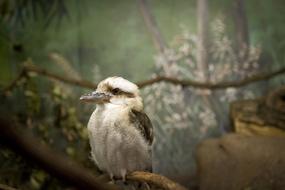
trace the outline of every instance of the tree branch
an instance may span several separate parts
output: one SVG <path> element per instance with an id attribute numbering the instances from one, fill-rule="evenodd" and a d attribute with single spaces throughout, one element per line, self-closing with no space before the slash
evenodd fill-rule
<path id="1" fill-rule="evenodd" d="M 180 79 L 170 77 L 162 76 L 158 76 L 155 78 L 138 82 L 136 83 L 140 89 L 150 85 L 161 82 L 167 82 L 176 85 L 181 85 L 185 87 L 190 87 L 195 88 L 215 90 L 219 89 L 223 89 L 231 87 L 235 88 L 244 86 L 255 82 L 267 80 L 276 77 L 285 73 L 285 67 L 275 71 L 264 73 L 259 73 L 245 78 L 241 80 L 235 81 L 227 81 L 218 83 L 204 82 L 200 82 L 192 80 Z M 19 74 L 7 87 L 2 90 L 6 93 L 14 88 L 19 80 L 24 77 L 26 73 L 33 72 L 42 75 L 48 78 L 60 81 L 65 83 L 82 87 L 91 89 L 96 90 L 97 84 L 84 80 L 80 80 L 59 75 L 51 73 L 46 70 L 36 66 L 24 66 L 23 70 Z"/>
<path id="2" fill-rule="evenodd" d="M 17 190 L 17 189 L 4 184 L 0 184 L 0 190 Z"/>
<path id="3" fill-rule="evenodd" d="M 33 65 L 28 65 L 30 66 L 23 66 L 23 68 L 19 74 L 17 76 L 7 87 L 3 88 L 4 95 L 5 94 L 6 94 L 10 91 L 11 91 L 16 87 L 18 83 L 22 78 L 27 77 L 27 74 L 30 73 L 36 73 L 40 75 L 44 76 L 48 78 L 63 82 L 69 84 L 91 89 L 96 89 L 97 85 L 88 81 L 78 79 L 67 77 L 65 77 L 61 75 L 54 74 L 44 69 Z"/>
<path id="4" fill-rule="evenodd" d="M 228 81 L 217 83 L 210 83 L 201 82 L 190 80 L 186 80 L 169 77 L 161 76 L 151 79 L 136 83 L 141 88 L 145 87 L 152 84 L 164 81 L 164 82 L 168 82 L 175 85 L 181 85 L 185 87 L 189 87 L 214 90 L 221 89 L 223 89 L 231 87 L 235 88 L 240 87 L 256 82 L 270 79 L 277 76 L 281 75 L 285 73 L 285 67 L 278 70 L 272 72 L 264 73 L 259 73 L 245 78 L 241 80 L 235 81 Z"/>
<path id="5" fill-rule="evenodd" d="M 146 182 L 150 184 L 152 184 L 165 190 L 187 190 L 187 189 L 179 184 L 174 182 L 163 176 L 156 174 L 147 172 L 143 172 L 139 171 L 140 172 L 134 172 L 128 175 L 127 176 L 127 180 L 138 181 L 142 182 Z"/>
<path id="6" fill-rule="evenodd" d="M 17 131 L 12 124 L 1 118 L 0 121 L 0 142 L 23 156 L 29 161 L 37 164 L 42 168 L 52 175 L 75 187 L 79 189 L 90 189 L 111 190 L 115 190 L 115 188 L 108 186 L 110 185 L 102 184 L 91 173 L 70 160 L 61 155 L 57 154 L 49 148 L 41 143 L 36 139 L 30 135 L 28 135 L 25 133 Z"/>
<path id="7" fill-rule="evenodd" d="M 96 177 L 89 171 L 81 167 L 67 158 L 53 151 L 48 147 L 42 144 L 34 137 L 25 133 L 17 131 L 13 125 L 0 117 L 0 142 L 23 156 L 28 160 L 33 163 L 35 163 L 52 175 L 79 189 L 90 189 L 111 190 L 115 190 L 120 188 L 105 184 L 108 180 L 110 176 L 103 175 Z M 128 180 L 143 182 L 147 182 L 165 190 L 187 190 L 184 187 L 174 182 L 163 176 L 156 174 L 146 172 L 142 172 L 141 171 L 130 173 L 127 177 Z"/>
<path id="8" fill-rule="evenodd" d="M 39 67 L 32 65 L 34 66 L 28 65 L 30 66 L 24 66 L 24 70 L 26 70 L 28 72 L 33 72 L 39 74 L 40 74 L 49 78 L 64 82 L 65 83 L 72 84 L 83 87 L 87 88 L 96 89 L 97 85 L 88 81 L 66 77 L 59 75 L 54 74 L 47 71 L 46 70 Z"/>

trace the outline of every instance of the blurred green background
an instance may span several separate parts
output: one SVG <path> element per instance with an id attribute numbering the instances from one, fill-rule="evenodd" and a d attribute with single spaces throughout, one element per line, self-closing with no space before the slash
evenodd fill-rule
<path id="1" fill-rule="evenodd" d="M 133 82 L 149 79 L 155 75 L 171 73 L 170 76 L 199 80 L 195 55 L 197 39 L 197 0 L 156 0 L 148 1 L 148 6 L 169 49 L 165 56 L 179 57 L 173 66 L 163 68 L 161 61 L 161 53 L 156 49 L 139 9 L 138 1 L 124 0 L 119 1 L 101 0 L 54 0 L 50 1 L 38 0 L 1 0 L 0 5 L 0 85 L 3 90 L 18 74 L 24 64 L 32 64 L 62 76 L 83 79 L 96 83 L 109 76 L 121 76 Z M 228 117 L 228 104 L 237 99 L 253 98 L 267 93 L 269 89 L 285 83 L 284 76 L 238 89 L 226 89 L 211 93 L 210 106 L 203 102 L 202 93 L 192 88 L 185 89 L 165 83 L 158 84 L 142 89 L 142 95 L 145 100 L 145 108 L 154 124 L 157 139 L 154 145 L 154 161 L 155 171 L 186 184 L 189 177 L 195 174 L 195 161 L 193 156 L 196 144 L 206 138 L 223 134 L 231 129 Z M 28 75 L 7 95 L 1 95 L 1 112 L 11 117 L 15 122 L 25 126 L 45 143 L 60 151 L 96 172 L 96 168 L 89 158 L 89 148 L 85 126 L 95 106 L 78 104 L 78 96 L 91 90 L 65 84 L 36 75 Z M 213 65 L 213 70 L 209 69 L 210 77 L 215 82 L 240 79 L 253 73 L 277 69 L 285 65 L 285 16 L 285 0 L 258 0 L 244 1 L 244 5 L 250 38 L 249 45 L 253 52 L 249 57 L 259 66 L 247 68 L 247 62 L 241 63 L 244 73 L 240 74 L 234 68 L 233 58 L 229 53 L 229 47 L 235 48 L 236 29 L 234 19 L 234 1 L 224 0 L 213 0 L 208 2 L 209 10 L 209 39 L 215 43 L 209 65 Z M 61 189 L 67 187 L 35 166 L 19 157 L 4 147 L 0 147 L 0 182 L 24 189 Z M 227 64 L 229 68 L 221 79 L 216 79 Z M 182 47 L 187 49 L 184 56 Z"/>
<path id="2" fill-rule="evenodd" d="M 113 75 L 120 75 L 128 78 L 133 81 L 145 79 L 153 72 L 154 65 L 153 56 L 158 52 L 156 52 L 139 11 L 138 5 L 136 1 L 113 1 L 109 0 L 103 1 L 89 1 L 85 0 L 80 2 L 70 1 L 66 2 L 67 15 L 59 18 L 55 15 L 52 19 L 48 20 L 45 15 L 41 14 L 41 9 L 37 10 L 39 15 L 33 16 L 30 6 L 24 12 L 22 23 L 14 18 L 12 23 L 1 22 L 1 55 L 1 82 L 2 84 L 12 79 L 15 74 L 15 70 L 23 59 L 27 56 L 32 57 L 37 65 L 51 66 L 49 61 L 46 58 L 50 52 L 57 52 L 65 56 L 70 62 L 86 79 L 93 80 L 94 76 L 92 72 L 94 65 L 99 65 L 101 69 L 101 78 Z M 261 44 L 265 52 L 269 54 L 276 64 L 282 64 L 284 61 L 284 40 L 283 36 L 285 31 L 284 20 L 284 1 L 280 0 L 268 1 L 263 1 L 253 0 L 246 2 L 246 9 L 248 17 L 249 29 L 251 42 Z M 162 34 L 168 43 L 172 41 L 173 37 L 181 32 L 181 25 L 185 26 L 189 31 L 195 33 L 197 28 L 197 22 L 196 1 L 175 1 L 171 0 L 161 1 L 156 0 L 149 3 Z M 232 35 L 233 31 L 232 1 L 215 0 L 210 2 L 210 20 L 213 20 L 218 14 L 222 14 L 227 18 L 228 30 Z M 19 44 L 23 46 L 24 52 L 18 53 L 13 50 L 14 44 Z"/>

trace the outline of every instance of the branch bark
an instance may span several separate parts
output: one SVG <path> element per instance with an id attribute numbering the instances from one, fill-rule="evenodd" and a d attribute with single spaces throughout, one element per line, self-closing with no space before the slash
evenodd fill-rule
<path id="1" fill-rule="evenodd" d="M 255 82 L 267 80 L 285 74 L 285 67 L 276 70 L 271 72 L 261 73 L 256 74 L 237 81 L 227 81 L 218 83 L 204 82 L 200 82 L 192 80 L 180 79 L 174 78 L 172 77 L 158 76 L 155 78 L 142 81 L 136 83 L 140 89 L 150 85 L 161 82 L 167 82 L 176 85 L 180 85 L 184 87 L 190 87 L 195 88 L 215 90 L 224 89 L 231 87 L 237 88 L 242 87 Z M 39 74 L 48 78 L 60 81 L 69 84 L 79 86 L 85 88 L 96 90 L 97 84 L 84 80 L 80 80 L 72 78 L 66 77 L 60 75 L 54 74 L 46 70 L 36 66 L 25 66 L 19 74 L 7 87 L 3 88 L 3 92 L 6 93 L 12 90 L 16 86 L 18 81 L 27 73 L 31 72 Z"/>
<path id="2" fill-rule="evenodd" d="M 134 181 L 147 182 L 148 184 L 152 184 L 165 190 L 187 190 L 187 189 L 179 184 L 174 182 L 163 176 L 156 174 L 147 172 L 143 172 L 139 171 L 141 172 L 134 172 L 127 176 L 127 179 L 130 180 Z"/>

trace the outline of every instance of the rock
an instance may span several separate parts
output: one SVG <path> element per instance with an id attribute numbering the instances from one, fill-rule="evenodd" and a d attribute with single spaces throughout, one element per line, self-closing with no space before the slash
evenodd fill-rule
<path id="1" fill-rule="evenodd" d="M 276 90 L 275 90 L 265 97 L 253 100 L 241 100 L 231 103 L 231 116 L 232 122 L 234 126 L 235 132 L 246 135 L 254 135 L 277 136 L 281 136 L 285 137 L 285 87 L 282 87 Z"/>
<path id="2" fill-rule="evenodd" d="M 284 149 L 285 145 L 285 138 L 279 137 L 255 136 L 247 136 L 235 134 L 229 134 L 221 138 L 206 140 L 199 144 L 196 154 L 197 164 L 198 183 L 201 190 L 268 190 L 275 189 L 280 190 L 285 189 L 285 153 Z"/>
<path id="3" fill-rule="evenodd" d="M 250 135 L 279 136 L 285 137 L 285 131 L 284 129 L 285 125 L 285 121 L 277 118 L 278 114 L 273 112 L 272 112 L 263 105 L 263 101 L 259 99 L 260 100 L 244 100 L 235 102 L 231 104 L 231 117 L 235 132 L 241 134 Z M 285 114 L 282 114 L 284 118 L 285 120 Z M 267 111 L 264 110 L 267 109 Z"/>

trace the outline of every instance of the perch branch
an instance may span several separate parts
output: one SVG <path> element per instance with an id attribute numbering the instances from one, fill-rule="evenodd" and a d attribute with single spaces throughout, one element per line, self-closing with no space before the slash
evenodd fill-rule
<path id="1" fill-rule="evenodd" d="M 157 174 L 147 172 L 143 172 L 139 171 L 138 172 L 134 172 L 128 175 L 127 176 L 127 180 L 135 181 L 146 182 L 150 184 L 154 185 L 161 188 L 165 190 L 187 190 L 186 188 L 177 183 L 176 183 L 165 177 Z"/>
<path id="2" fill-rule="evenodd" d="M 17 190 L 17 189 L 4 184 L 0 184 L 0 190 Z"/>
<path id="3" fill-rule="evenodd" d="M 36 138 L 16 130 L 14 128 L 10 123 L 0 118 L 0 142 L 2 143 L 23 156 L 28 160 L 34 163 L 37 163 L 40 167 L 44 169 L 52 175 L 80 189 L 87 189 L 114 190 L 119 188 L 104 184 L 108 181 L 109 177 L 106 175 L 102 175 L 98 177 L 93 176 L 89 171 L 81 167 L 63 156 L 56 153 L 46 146 L 41 144 Z M 145 172 L 134 172 L 127 176 L 128 180 L 136 181 L 145 182 L 152 184 L 165 190 L 185 190 L 187 189 L 163 176 L 156 174 Z"/>
<path id="4" fill-rule="evenodd" d="M 160 188 L 160 189 L 167 190 L 187 190 L 186 188 L 177 183 L 176 183 L 169 179 L 164 176 L 153 173 L 146 172 L 142 171 L 136 171 L 132 173 L 131 173 L 126 176 L 126 179 L 129 181 L 141 182 L 145 182 L 149 184 L 153 185 Z M 101 180 L 99 181 L 109 182 L 110 180 L 109 175 L 105 174 L 103 174 L 96 178 Z"/>
<path id="5" fill-rule="evenodd" d="M 185 87 L 190 87 L 195 88 L 215 90 L 219 89 L 223 89 L 231 87 L 236 87 L 234 88 L 240 87 L 256 82 L 270 79 L 277 76 L 281 75 L 285 73 L 285 67 L 275 71 L 264 73 L 259 73 L 245 78 L 241 80 L 235 81 L 228 81 L 217 83 L 204 82 L 200 82 L 192 80 L 186 80 L 169 77 L 163 76 L 158 76 L 155 78 L 138 82 L 136 83 L 140 89 L 150 85 L 161 82 L 167 82 L 176 85 L 181 85 Z M 5 88 L 2 90 L 6 93 L 14 88 L 19 80 L 24 77 L 26 73 L 33 72 L 42 75 L 48 78 L 60 81 L 69 84 L 91 89 L 96 89 L 97 84 L 84 80 L 80 80 L 72 78 L 66 77 L 60 75 L 54 74 L 44 69 L 37 66 L 24 66 L 23 69 L 15 79 Z"/>

